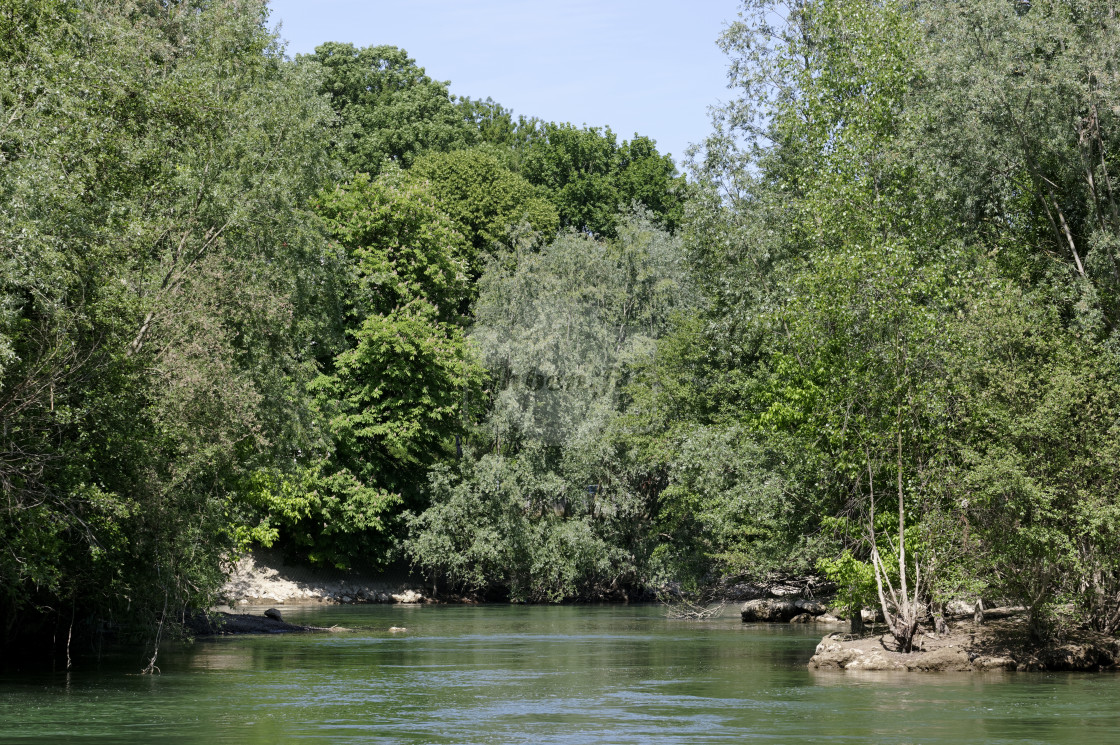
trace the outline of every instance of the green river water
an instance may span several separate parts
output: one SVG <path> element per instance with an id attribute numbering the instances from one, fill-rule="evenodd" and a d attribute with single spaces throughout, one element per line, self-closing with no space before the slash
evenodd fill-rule
<path id="1" fill-rule="evenodd" d="M 0 743 L 186 743 L 204 745 L 302 743 L 831 743 L 1120 743 L 1120 677 L 1114 674 L 863 674 L 810 672 L 805 665 L 823 631 L 804 626 L 742 625 L 734 615 L 706 622 L 671 621 L 660 606 L 348 606 L 286 609 L 288 621 L 365 628 L 350 633 L 218 638 L 161 651 L 159 676 L 138 676 L 142 650 L 119 651 L 67 674 L 25 673 L 0 676 Z M 388 633 L 389 626 L 408 627 L 405 633 Z"/>

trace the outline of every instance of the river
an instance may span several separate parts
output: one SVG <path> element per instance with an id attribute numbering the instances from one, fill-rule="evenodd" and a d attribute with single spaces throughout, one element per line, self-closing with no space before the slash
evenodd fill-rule
<path id="1" fill-rule="evenodd" d="M 656 606 L 334 606 L 285 609 L 287 621 L 364 628 L 349 633 L 217 638 L 161 651 L 159 676 L 140 676 L 141 650 L 119 650 L 68 674 L 23 674 L 0 677 L 0 743 L 180 743 L 193 745 L 319 743 L 698 743 L 1036 743 L 1081 745 L 1120 741 L 1120 678 L 1115 674 L 962 673 L 950 674 L 811 672 L 804 667 L 823 631 L 806 626 L 743 625 L 732 615 L 704 622 L 672 621 Z"/>

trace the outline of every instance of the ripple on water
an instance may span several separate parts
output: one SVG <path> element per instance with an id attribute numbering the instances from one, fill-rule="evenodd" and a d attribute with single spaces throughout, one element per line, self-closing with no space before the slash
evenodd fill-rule
<path id="1" fill-rule="evenodd" d="M 870 743 L 888 745 L 953 743 L 1085 745 L 1113 740 L 1120 729 L 1120 677 L 1113 675 L 852 675 L 811 673 L 804 666 L 819 637 L 813 631 L 784 627 L 744 627 L 736 620 L 692 626 L 665 620 L 660 608 L 570 606 L 559 608 L 522 607 L 329 609 L 321 619 L 344 626 L 408 626 L 407 636 L 369 629 L 351 634 L 223 639 L 163 653 L 161 677 L 124 676 L 139 667 L 135 663 L 75 674 L 66 681 L 51 677 L 0 680 L 0 743 L 174 743 L 208 745 L 275 743 L 554 743 L 564 745 L 587 743 Z M 321 617 L 308 609 L 300 619 L 314 623 Z"/>

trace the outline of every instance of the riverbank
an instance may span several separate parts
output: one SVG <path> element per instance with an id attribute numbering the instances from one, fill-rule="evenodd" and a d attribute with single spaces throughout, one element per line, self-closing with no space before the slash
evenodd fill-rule
<path id="1" fill-rule="evenodd" d="M 807 666 L 815 670 L 956 672 L 1011 671 L 1095 671 L 1120 669 L 1120 639 L 1082 628 L 1068 630 L 1060 638 L 1041 643 L 1029 637 L 1026 610 L 1020 607 L 988 608 L 985 623 L 976 624 L 974 607 L 966 602 L 950 603 L 954 615 L 946 618 L 946 630 L 938 635 L 930 628 L 921 630 L 916 638 L 914 651 L 902 653 L 882 622 L 882 615 L 872 610 L 862 611 L 868 633 L 857 636 L 838 630 L 823 636 Z M 807 623 L 849 626 L 842 609 L 832 607 L 831 587 L 813 585 L 810 577 L 762 586 L 736 586 L 737 595 L 755 596 L 741 605 L 740 613 L 743 623 Z"/>
<path id="2" fill-rule="evenodd" d="M 238 607 L 250 605 L 288 605 L 378 603 L 406 603 L 410 604 L 430 602 L 420 583 L 402 573 L 370 575 L 327 568 L 289 565 L 279 551 L 258 548 L 248 553 L 231 566 L 229 576 L 221 591 L 224 604 L 215 610 L 235 612 Z"/>
<path id="3" fill-rule="evenodd" d="M 1015 614 L 979 625 L 971 620 L 950 621 L 948 634 L 920 633 L 915 642 L 917 649 L 910 653 L 901 652 L 888 633 L 859 637 L 838 633 L 828 634 L 821 640 L 807 666 L 814 670 L 953 672 L 1016 671 L 1100 671 L 1120 668 L 1120 640 L 1084 629 L 1075 630 L 1062 639 L 1040 644 L 1028 638 L 1025 615 Z"/>
<path id="4" fill-rule="evenodd" d="M 825 635 L 808 664 L 814 670 L 958 672 L 1056 670 L 1094 671 L 1120 668 L 1120 640 L 1080 629 L 1061 641 L 1039 646 L 1028 639 L 1023 615 L 994 613 L 1005 616 L 977 626 L 970 618 L 950 620 L 948 634 L 920 633 L 917 652 L 899 653 L 889 633 L 855 637 L 838 631 Z M 219 631 L 199 626 L 195 633 L 275 633 L 329 630 L 295 625 L 237 612 L 243 606 L 434 602 L 418 582 L 404 574 L 375 576 L 324 568 L 289 565 L 278 551 L 259 548 L 241 558 L 233 567 L 222 592 L 226 605 L 216 608 Z M 828 604 L 811 598 L 827 598 L 831 587 L 812 578 L 785 579 L 764 585 L 745 583 L 723 586 L 720 601 L 746 600 L 741 612 L 743 621 L 847 624 L 826 612 Z"/>

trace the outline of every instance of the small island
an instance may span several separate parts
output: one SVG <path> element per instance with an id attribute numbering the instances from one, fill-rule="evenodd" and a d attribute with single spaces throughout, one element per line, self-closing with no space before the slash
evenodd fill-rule
<path id="1" fill-rule="evenodd" d="M 888 633 L 858 637 L 840 632 L 829 633 L 819 644 L 807 666 L 812 670 L 938 672 L 1041 671 L 1099 671 L 1116 669 L 1120 660 L 1120 644 L 1117 639 L 1086 630 L 1080 630 L 1063 639 L 1039 641 L 1029 639 L 1024 617 L 1015 615 L 977 625 L 971 619 L 950 623 L 946 632 L 940 635 L 930 631 L 921 635 L 910 652 L 902 652 Z"/>
<path id="2" fill-rule="evenodd" d="M 984 608 L 982 601 L 947 603 L 938 618 L 927 612 L 920 618 L 907 649 L 891 630 L 882 609 L 860 608 L 858 621 L 852 622 L 853 609 L 836 603 L 835 585 L 804 579 L 800 582 L 782 581 L 771 584 L 740 584 L 734 589 L 756 595 L 741 605 L 740 616 L 743 623 L 783 623 L 811 625 L 827 631 L 807 663 L 810 670 L 935 672 L 1044 671 L 1100 671 L 1120 668 L 1120 639 L 1084 626 L 1063 629 L 1060 634 L 1032 635 L 1028 609 L 1021 606 Z"/>

